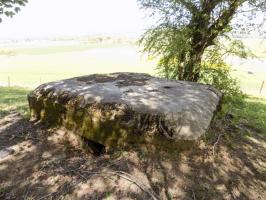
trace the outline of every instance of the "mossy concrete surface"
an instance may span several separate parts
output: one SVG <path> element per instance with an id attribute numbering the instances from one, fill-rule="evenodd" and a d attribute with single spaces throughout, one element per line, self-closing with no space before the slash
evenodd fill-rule
<path id="1" fill-rule="evenodd" d="M 181 81 L 171 81 L 164 79 L 152 77 L 146 74 L 130 73 L 114 73 L 112 74 L 98 74 L 80 77 L 54 82 L 43 84 L 37 88 L 28 95 L 28 99 L 32 118 L 36 120 L 41 120 L 51 125 L 62 126 L 78 135 L 107 146 L 114 147 L 121 147 L 139 144 L 161 146 L 165 148 L 178 148 L 182 146 L 190 145 L 198 139 L 208 128 L 221 100 L 222 94 L 213 87 L 201 84 Z"/>

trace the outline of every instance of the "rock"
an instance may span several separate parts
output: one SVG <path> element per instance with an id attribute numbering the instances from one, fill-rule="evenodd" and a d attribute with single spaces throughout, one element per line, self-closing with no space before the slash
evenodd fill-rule
<path id="1" fill-rule="evenodd" d="M 44 121 L 50 124 L 62 126 L 81 136 L 106 146 L 117 147 L 121 147 L 131 144 L 152 144 L 175 148 L 182 141 L 195 141 L 206 132 L 219 105 L 223 94 L 211 86 L 192 82 L 176 81 L 153 77 L 146 74 L 132 73 L 114 73 L 112 74 L 98 74 L 73 78 L 41 85 L 28 95 L 28 99 L 32 118 Z"/>

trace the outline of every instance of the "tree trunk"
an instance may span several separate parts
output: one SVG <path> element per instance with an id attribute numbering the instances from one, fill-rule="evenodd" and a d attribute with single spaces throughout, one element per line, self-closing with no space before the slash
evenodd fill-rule
<path id="1" fill-rule="evenodd" d="M 202 50 L 195 49 L 189 52 L 190 56 L 189 55 L 187 59 L 190 59 L 185 62 L 187 64 L 184 67 L 183 80 L 197 82 L 199 80 L 199 76 L 200 72 L 202 58 L 203 52 Z"/>
<path id="2" fill-rule="evenodd" d="M 184 69 L 183 80 L 197 82 L 199 78 L 200 71 L 202 58 L 204 51 L 206 48 L 206 33 L 208 28 L 208 24 L 206 24 L 206 21 L 204 13 L 197 13 L 197 14 L 193 16 L 189 25 L 188 25 L 192 31 L 188 36 L 191 40 L 187 41 L 191 41 L 190 46 L 190 50 L 187 55 L 185 64 Z"/>

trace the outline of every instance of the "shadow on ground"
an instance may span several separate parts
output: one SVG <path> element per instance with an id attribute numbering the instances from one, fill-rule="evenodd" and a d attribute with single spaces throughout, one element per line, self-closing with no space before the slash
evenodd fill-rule
<path id="1" fill-rule="evenodd" d="M 65 136 L 65 132 L 61 130 L 49 129 L 43 125 L 31 123 L 24 119 L 17 112 L 0 119 L 0 199 L 94 199 L 181 199 L 252 199 L 263 200 L 266 196 L 266 138 L 251 132 L 248 137 L 229 130 L 216 126 L 211 130 L 217 134 L 207 142 L 202 141 L 190 151 L 168 154 L 158 149 L 151 147 L 135 148 L 122 151 L 113 151 L 97 157 L 90 153 L 83 150 Z"/>

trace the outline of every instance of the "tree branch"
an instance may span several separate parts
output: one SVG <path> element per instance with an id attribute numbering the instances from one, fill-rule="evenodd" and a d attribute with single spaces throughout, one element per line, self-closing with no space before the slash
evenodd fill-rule
<path id="1" fill-rule="evenodd" d="M 197 13 L 199 11 L 196 5 L 194 4 L 190 1 L 184 0 L 179 0 L 181 4 L 185 6 L 186 10 L 187 9 L 192 13 Z"/>
<path id="2" fill-rule="evenodd" d="M 239 7 L 239 6 L 243 3 L 238 1 L 240 0 L 231 0 L 231 4 L 229 5 L 228 9 L 225 9 L 221 14 L 217 20 L 210 26 L 207 32 L 209 33 L 207 37 L 208 43 L 209 44 L 211 44 L 216 37 L 221 33 L 230 22 L 233 16 L 236 12 Z"/>
<path id="3" fill-rule="evenodd" d="M 202 9 L 204 12 L 205 13 L 211 13 L 216 6 L 224 0 L 204 0 L 202 3 Z"/>

